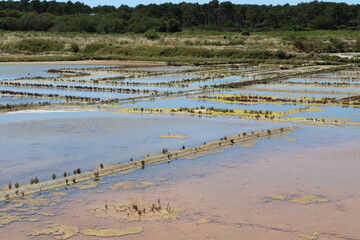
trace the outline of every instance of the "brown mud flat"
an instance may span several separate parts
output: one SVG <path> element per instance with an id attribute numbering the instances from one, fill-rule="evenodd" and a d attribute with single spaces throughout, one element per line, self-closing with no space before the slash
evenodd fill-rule
<path id="1" fill-rule="evenodd" d="M 270 129 L 247 133 L 244 133 L 236 135 L 228 135 L 221 139 L 198 146 L 190 148 L 183 148 L 179 150 L 167 150 L 161 154 L 153 154 L 144 159 L 129 162 L 117 165 L 111 165 L 87 172 L 46 182 L 41 182 L 37 184 L 28 184 L 15 188 L 15 187 L 9 190 L 0 191 L 0 201 L 6 201 L 17 198 L 62 187 L 94 179 L 115 173 L 126 173 L 134 171 L 138 169 L 145 168 L 146 165 L 158 164 L 171 161 L 178 158 L 189 158 L 206 155 L 218 150 L 231 147 L 236 144 L 242 143 L 251 140 L 278 135 L 299 129 L 299 127 L 283 127 L 281 128 Z"/>
<path id="2" fill-rule="evenodd" d="M 157 66 L 167 66 L 167 63 L 165 62 L 142 61 L 135 61 L 115 60 L 83 60 L 79 61 L 48 61 L 20 62 L 0 62 L 0 65 L 112 65 L 136 67 Z"/>

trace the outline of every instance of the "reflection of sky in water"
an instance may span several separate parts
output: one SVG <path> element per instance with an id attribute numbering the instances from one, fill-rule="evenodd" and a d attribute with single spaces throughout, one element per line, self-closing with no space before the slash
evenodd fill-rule
<path id="1" fill-rule="evenodd" d="M 302 97 L 313 98 L 320 98 L 345 97 L 344 95 L 334 94 L 316 94 L 302 93 L 298 93 L 278 92 L 269 92 L 257 91 L 254 89 L 246 89 L 244 90 L 233 90 L 225 91 L 222 93 L 227 94 L 247 94 L 263 96 L 268 96 L 286 98 L 298 98 Z"/>
<path id="2" fill-rule="evenodd" d="M 188 79 L 197 78 L 201 78 L 201 76 L 191 75 L 165 75 L 161 76 L 158 76 L 146 77 L 130 79 L 125 80 L 124 82 L 137 82 L 152 83 L 165 82 L 176 81 L 180 81 Z"/>
<path id="3" fill-rule="evenodd" d="M 354 108 L 352 107 L 346 108 L 339 106 L 327 106 L 325 107 L 321 106 L 322 109 L 325 109 L 325 111 L 309 112 L 298 113 L 290 116 L 288 117 L 303 117 L 312 118 L 316 117 L 325 118 L 350 118 L 350 120 L 352 120 L 360 122 L 360 108 Z"/>
<path id="4" fill-rule="evenodd" d="M 15 79 L 25 77 L 39 77 L 37 76 L 44 77 L 55 77 L 60 75 L 56 74 L 47 73 L 48 70 L 53 69 L 61 69 L 65 68 L 69 69 L 84 68 L 90 68 L 107 67 L 109 66 L 97 65 L 0 65 L 0 80 L 11 79 Z"/>
<path id="5" fill-rule="evenodd" d="M 188 88 L 174 87 L 170 87 L 150 86 L 142 86 L 122 85 L 116 85 L 103 83 L 75 82 L 65 82 L 39 81 L 31 81 L 25 80 L 27 81 L 16 81 L 19 82 L 23 83 L 40 84 L 50 84 L 56 86 L 62 85 L 77 86 L 97 87 L 102 88 L 126 89 L 130 89 L 149 90 L 154 90 L 163 92 L 166 91 L 178 91 L 189 90 Z"/>
<path id="6" fill-rule="evenodd" d="M 305 106 L 287 105 L 282 105 L 260 104 L 254 104 L 250 105 L 244 104 L 225 103 L 213 101 L 209 101 L 193 99 L 182 97 L 177 98 L 161 99 L 160 100 L 143 102 L 139 102 L 132 104 L 120 105 L 120 107 L 155 108 L 171 108 L 190 107 L 188 108 L 194 107 L 198 107 L 205 106 L 206 108 L 211 107 L 225 109 L 236 109 L 259 110 L 282 111 L 290 110 L 299 107 L 303 107 Z"/>
<path id="7" fill-rule="evenodd" d="M 159 67 L 143 68 L 126 68 L 129 70 L 148 71 L 176 71 L 187 70 L 191 70 L 198 69 L 195 67 L 179 66 L 170 66 L 168 67 Z"/>
<path id="8" fill-rule="evenodd" d="M 30 98 L 22 97 L 4 96 L 0 96 L 0 105 L 15 104 L 19 104 L 34 103 L 45 102 L 49 102 L 53 103 L 62 102 L 62 100 L 51 99 L 41 98 Z"/>
<path id="9" fill-rule="evenodd" d="M 126 162 L 131 158 L 138 159 L 147 154 L 160 152 L 162 148 L 177 149 L 184 145 L 189 147 L 201 144 L 205 141 L 209 141 L 217 139 L 225 134 L 234 134 L 257 129 L 265 129 L 269 127 L 278 127 L 284 124 L 275 123 L 247 122 L 218 117 L 214 118 L 206 118 L 171 116 L 160 116 L 126 115 L 114 114 L 103 112 L 64 112 L 54 113 L 22 113 L 2 115 L 0 122 L 0 144 L 3 150 L 0 159 L 2 166 L 0 170 L 0 183 L 4 185 L 11 181 L 26 181 L 30 178 L 37 175 L 42 179 L 49 179 L 53 172 L 60 175 L 65 171 L 70 171 L 79 167 L 85 170 L 93 169 L 101 163 L 111 163 Z M 185 139 L 170 139 L 158 138 L 158 136 L 169 134 L 183 134 L 191 138 Z"/>
<path id="10" fill-rule="evenodd" d="M 303 85 L 298 85 L 278 84 L 272 84 L 270 85 L 254 85 L 253 88 L 256 89 L 262 89 L 262 88 L 266 89 L 270 88 L 272 89 L 291 90 L 300 90 L 319 91 L 329 91 L 348 92 L 359 92 L 360 95 L 360 88 L 354 87 L 356 88 L 344 87 L 323 86 Z"/>
<path id="11" fill-rule="evenodd" d="M 91 71 L 90 72 L 90 76 L 71 77 L 65 77 L 62 79 L 69 80 L 86 80 L 106 78 L 111 78 L 115 77 L 120 76 L 120 74 L 112 72 L 100 71 L 95 72 Z M 86 70 L 85 72 L 87 72 Z"/>
<path id="12" fill-rule="evenodd" d="M 76 90 L 66 89 L 43 88 L 22 87 L 18 87 L 0 86 L 1 91 L 2 90 L 7 90 L 21 92 L 33 93 L 48 94 L 57 94 L 63 96 L 67 95 L 70 96 L 84 97 L 99 98 L 103 99 L 124 98 L 142 96 L 146 94 L 121 93 L 111 92 L 97 92 Z"/>
<path id="13" fill-rule="evenodd" d="M 359 81 L 353 81 L 335 80 L 331 80 L 331 81 L 324 79 L 289 79 L 291 80 L 284 82 L 302 83 L 313 83 L 317 82 L 322 83 L 338 83 L 342 84 L 344 83 L 353 85 L 358 84 L 360 83 L 360 78 Z M 324 85 L 325 87 L 327 86 L 325 85 Z"/>

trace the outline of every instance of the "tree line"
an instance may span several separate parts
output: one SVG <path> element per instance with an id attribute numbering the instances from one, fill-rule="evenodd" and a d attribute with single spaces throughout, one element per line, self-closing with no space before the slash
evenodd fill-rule
<path id="1" fill-rule="evenodd" d="M 0 29 L 14 31 L 43 31 L 66 32 L 115 33 L 124 33 L 128 32 L 143 33 L 150 30 L 161 32 L 177 32 L 183 29 L 200 30 L 235 31 L 305 30 L 332 29 L 343 29 L 360 30 L 360 4 L 352 5 L 344 3 L 322 2 L 315 1 L 308 3 L 301 3 L 297 5 L 241 5 L 213 0 L 206 4 L 186 3 L 173 4 L 173 3 L 141 5 L 134 7 L 123 5 L 118 7 L 112 6 L 103 6 L 91 7 L 79 2 L 65 2 L 31 0 L 23 0 L 19 1 L 0 1 Z"/>

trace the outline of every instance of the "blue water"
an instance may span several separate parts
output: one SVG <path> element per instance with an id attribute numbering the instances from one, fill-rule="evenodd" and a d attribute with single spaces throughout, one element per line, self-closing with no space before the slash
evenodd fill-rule
<path id="1" fill-rule="evenodd" d="M 94 68 L 109 67 L 105 65 L 0 65 L 0 80 L 11 80 L 24 77 L 30 77 L 28 78 L 37 77 L 55 77 L 60 76 L 57 74 L 47 73 L 48 70 L 53 69 L 61 69 L 65 68 L 69 69 L 86 68 Z"/>

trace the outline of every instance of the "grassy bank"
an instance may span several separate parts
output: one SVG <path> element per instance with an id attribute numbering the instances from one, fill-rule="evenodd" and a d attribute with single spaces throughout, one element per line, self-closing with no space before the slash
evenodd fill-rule
<path id="1" fill-rule="evenodd" d="M 141 60 L 196 63 L 201 62 L 272 62 L 276 61 L 287 62 L 304 62 L 311 60 L 340 61 L 339 57 L 320 54 L 325 53 L 360 52 L 360 33 L 353 31 L 319 31 L 297 32 L 266 32 L 250 33 L 250 35 L 243 35 L 243 33 L 207 31 L 186 31 L 175 34 L 162 34 L 153 32 L 152 34 L 105 34 L 71 33 L 29 32 L 1 32 L 0 55 L 0 61 L 39 61 L 72 60 L 99 59 Z"/>

